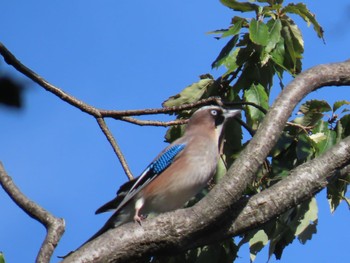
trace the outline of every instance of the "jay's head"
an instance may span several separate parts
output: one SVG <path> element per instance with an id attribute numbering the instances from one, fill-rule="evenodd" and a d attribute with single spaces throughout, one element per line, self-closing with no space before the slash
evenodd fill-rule
<path id="1" fill-rule="evenodd" d="M 218 137 L 220 137 L 221 132 L 226 122 L 230 119 L 239 115 L 240 115 L 241 111 L 240 110 L 226 109 L 219 106 L 204 106 L 196 111 L 191 117 L 188 123 L 186 128 L 186 132 L 190 132 L 192 130 L 198 132 L 202 131 L 203 132 L 215 132 Z"/>

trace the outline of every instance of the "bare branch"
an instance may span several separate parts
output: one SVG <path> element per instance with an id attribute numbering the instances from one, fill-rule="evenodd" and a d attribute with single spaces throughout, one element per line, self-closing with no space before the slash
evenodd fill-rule
<path id="1" fill-rule="evenodd" d="M 177 120 L 165 122 L 157 121 L 145 120 L 141 120 L 130 117 L 120 117 L 119 119 L 127 122 L 135 124 L 141 126 L 160 126 L 165 127 L 184 124 L 188 122 L 188 120 Z"/>
<path id="2" fill-rule="evenodd" d="M 53 215 L 43 208 L 34 202 L 28 199 L 18 188 L 7 174 L 1 162 L 0 163 L 0 183 L 4 190 L 17 205 L 27 214 L 31 217 L 45 226 L 47 233 L 36 259 L 36 262 L 41 263 L 49 262 L 54 250 L 58 243 L 65 230 L 65 224 L 63 219 L 54 217 Z"/>
<path id="3" fill-rule="evenodd" d="M 118 158 L 124 170 L 124 171 L 129 179 L 130 180 L 132 180 L 134 178 L 127 163 L 125 158 L 120 149 L 119 146 L 108 128 L 103 118 L 96 118 L 97 122 L 98 122 L 99 126 L 112 146 L 114 151 Z"/>

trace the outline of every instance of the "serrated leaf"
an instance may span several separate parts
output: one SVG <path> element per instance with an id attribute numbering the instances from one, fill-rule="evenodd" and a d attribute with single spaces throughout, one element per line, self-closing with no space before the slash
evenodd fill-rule
<path id="1" fill-rule="evenodd" d="M 264 88 L 261 84 L 252 84 L 250 88 L 245 90 L 244 93 L 244 100 L 248 102 L 252 102 L 266 109 L 268 109 L 269 105 L 268 104 L 268 96 Z M 258 128 L 260 122 L 265 116 L 265 114 L 263 113 L 258 109 L 252 106 L 247 106 L 246 114 L 247 118 L 248 125 L 254 129 L 254 130 Z"/>
<path id="2" fill-rule="evenodd" d="M 350 101 L 344 100 L 340 100 L 342 101 L 338 101 L 333 104 L 333 112 L 334 112 L 344 105 L 350 105 Z"/>
<path id="3" fill-rule="evenodd" d="M 268 44 L 269 38 L 269 29 L 267 25 L 261 21 L 257 21 L 257 20 L 253 18 L 251 21 L 249 28 L 249 36 L 252 42 L 259 45 L 265 46 Z"/>
<path id="4" fill-rule="evenodd" d="M 309 112 L 303 116 L 295 118 L 293 121 L 295 123 L 305 127 L 310 127 L 314 126 L 317 122 L 321 120 L 324 115 L 322 114 L 324 113 L 313 112 Z"/>
<path id="5" fill-rule="evenodd" d="M 267 235 L 264 230 L 259 230 L 259 231 L 255 233 L 255 234 L 249 241 L 250 257 L 250 261 L 252 262 L 256 259 L 256 255 L 265 247 L 269 240 Z"/>
<path id="6" fill-rule="evenodd" d="M 307 101 L 300 106 L 299 111 L 304 114 L 306 114 L 310 112 L 327 112 L 332 110 L 331 106 L 329 105 L 327 101 L 323 100 L 310 100 L 308 101 Z"/>
<path id="7" fill-rule="evenodd" d="M 206 78 L 208 79 L 202 79 L 198 82 L 194 83 L 186 88 L 178 94 L 174 96 L 172 96 L 164 102 L 163 102 L 162 106 L 165 107 L 169 107 L 178 106 L 195 102 L 199 100 L 207 90 L 214 82 L 214 80 L 212 79 Z"/>
<path id="8" fill-rule="evenodd" d="M 293 13 L 299 15 L 302 19 L 308 23 L 309 26 L 310 22 L 313 26 L 318 36 L 318 37 L 323 39 L 323 30 L 319 23 L 317 21 L 314 14 L 311 13 L 307 8 L 305 4 L 301 3 L 296 4 L 292 3 L 289 4 L 281 10 L 281 12 L 288 13 Z"/>
<path id="9" fill-rule="evenodd" d="M 244 12 L 253 11 L 258 11 L 259 7 L 258 5 L 246 2 L 242 3 L 235 0 L 220 0 L 221 3 L 226 6 L 236 11 Z"/>

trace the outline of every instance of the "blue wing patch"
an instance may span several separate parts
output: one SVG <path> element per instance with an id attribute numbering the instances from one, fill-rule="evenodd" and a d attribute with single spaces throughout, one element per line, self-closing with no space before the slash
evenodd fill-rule
<path id="1" fill-rule="evenodd" d="M 130 189 L 123 199 L 117 206 L 116 211 L 120 209 L 127 203 L 142 189 L 152 181 L 169 166 L 170 166 L 176 156 L 185 148 L 186 144 L 177 144 L 179 145 L 174 145 L 170 147 L 164 152 L 155 160 L 149 165 L 139 177 L 134 179 L 133 181 L 137 180 L 131 187 L 129 183 L 127 183 L 127 187 L 122 188 L 131 188 Z M 118 191 L 118 194 L 122 191 Z"/>
<path id="2" fill-rule="evenodd" d="M 174 158 L 179 152 L 183 150 L 185 146 L 184 144 L 179 144 L 181 145 L 175 145 L 169 148 L 150 165 L 150 169 L 156 174 L 158 174 L 165 170 L 172 162 Z"/>

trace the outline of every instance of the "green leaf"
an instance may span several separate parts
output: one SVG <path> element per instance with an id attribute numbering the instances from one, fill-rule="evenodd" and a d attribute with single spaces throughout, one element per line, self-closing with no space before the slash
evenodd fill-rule
<path id="1" fill-rule="evenodd" d="M 336 144 L 337 136 L 336 132 L 334 130 L 330 130 L 328 126 L 328 122 L 322 121 L 320 121 L 317 125 L 312 131 L 314 134 L 317 133 L 322 133 L 324 134 L 326 138 L 317 143 L 317 156 L 318 156 L 329 149 L 334 145 Z"/>
<path id="2" fill-rule="evenodd" d="M 285 49 L 284 40 L 282 37 L 278 43 L 277 43 L 275 47 L 272 51 L 271 54 L 271 58 L 274 62 L 275 63 L 282 68 L 286 70 L 289 70 L 285 67 L 284 63 L 285 57 Z"/>
<path id="3" fill-rule="evenodd" d="M 294 49 L 300 54 L 299 57 L 302 58 L 301 54 L 304 52 L 304 43 L 301 32 L 298 27 L 292 20 L 288 20 L 287 27 L 288 25 L 293 41 Z"/>
<path id="4" fill-rule="evenodd" d="M 296 53 L 294 48 L 292 36 L 288 26 L 283 26 L 282 30 L 285 46 L 291 60 L 292 65 L 289 65 L 289 70 L 292 72 L 296 71 Z"/>
<path id="5" fill-rule="evenodd" d="M 275 48 L 276 44 L 280 41 L 281 37 L 281 34 L 282 24 L 280 19 L 276 19 L 276 20 L 271 19 L 267 24 L 267 25 L 269 29 L 269 39 L 265 49 L 266 52 L 269 53 Z"/>
<path id="6" fill-rule="evenodd" d="M 264 88 L 261 84 L 252 84 L 250 88 L 244 91 L 244 99 L 245 101 L 254 103 L 261 106 L 266 109 L 268 109 L 269 105 L 268 104 L 268 96 Z M 246 114 L 247 118 L 248 124 L 252 129 L 256 130 L 258 127 L 260 122 L 265 116 L 265 114 L 263 113 L 258 109 L 252 106 L 247 106 Z"/>
<path id="7" fill-rule="evenodd" d="M 237 63 L 237 57 L 240 51 L 240 48 L 236 48 L 233 52 L 223 60 L 222 59 L 222 63 L 227 69 L 227 70 L 223 75 L 222 77 L 224 77 L 233 72 L 237 69 L 238 69 L 239 65 Z"/>
<path id="8" fill-rule="evenodd" d="M 338 101 L 333 104 L 333 112 L 334 112 L 338 109 L 344 105 L 350 105 L 350 101 L 344 100 L 340 100 L 342 101 Z"/>
<path id="9" fill-rule="evenodd" d="M 221 51 L 217 58 L 215 60 L 212 64 L 212 68 L 217 68 L 222 65 L 229 59 L 231 51 L 233 50 L 236 45 L 239 38 L 239 36 L 238 35 L 234 35 L 228 42 Z M 236 55 L 237 53 L 239 51 L 236 51 Z"/>
<path id="10" fill-rule="evenodd" d="M 269 38 L 269 29 L 267 25 L 261 21 L 257 21 L 257 20 L 253 18 L 251 21 L 249 28 L 249 36 L 252 42 L 259 45 L 265 46 L 268 44 Z"/>
<path id="11" fill-rule="evenodd" d="M 304 133 L 303 133 L 298 136 L 298 144 L 297 142 L 296 152 L 299 163 L 302 163 L 307 161 L 314 157 L 316 150 L 315 148 L 316 144 L 309 136 Z"/>
<path id="12" fill-rule="evenodd" d="M 314 14 L 311 13 L 307 8 L 305 4 L 301 3 L 295 4 L 291 3 L 289 4 L 281 10 L 281 12 L 286 13 L 293 13 L 298 15 L 305 21 L 310 25 L 310 23 L 314 26 L 314 30 L 315 30 L 318 36 L 318 37 L 323 39 L 323 30 L 319 23 L 317 21 Z"/>
<path id="13" fill-rule="evenodd" d="M 322 100 L 311 100 L 302 104 L 299 109 L 299 114 L 303 114 L 304 116 L 299 117 L 295 118 L 293 122 L 301 125 L 306 127 L 308 126 L 312 126 L 316 125 L 316 123 L 322 119 L 324 115 L 325 114 L 322 113 L 327 112 L 332 110 L 331 107 L 326 101 Z"/>
<path id="14" fill-rule="evenodd" d="M 174 96 L 172 96 L 168 99 L 162 104 L 163 107 L 167 107 L 180 106 L 180 105 L 192 103 L 198 101 L 214 82 L 214 80 L 209 78 L 205 78 L 207 79 L 202 79 L 198 82 L 194 83 L 191 85 L 187 87 L 180 93 Z"/>
<path id="15" fill-rule="evenodd" d="M 256 13 L 259 9 L 259 7 L 258 5 L 246 2 L 242 3 L 235 0 L 220 0 L 221 3 L 226 6 L 236 11 L 245 12 L 252 11 L 256 11 Z"/>
<path id="16" fill-rule="evenodd" d="M 5 259 L 3 254 L 4 253 L 0 252 L 0 263 L 5 263 Z"/>
<path id="17" fill-rule="evenodd" d="M 329 105 L 327 101 L 323 100 L 311 100 L 307 101 L 303 104 L 300 106 L 299 111 L 304 114 L 310 113 L 311 112 L 315 112 L 320 113 L 327 112 L 332 110 L 331 106 Z"/>
<path id="18" fill-rule="evenodd" d="M 250 252 L 250 261 L 252 262 L 256 259 L 256 255 L 265 247 L 269 240 L 268 241 L 268 237 L 266 234 L 264 230 L 258 230 L 260 231 L 256 232 L 254 236 L 249 240 Z"/>
<path id="19" fill-rule="evenodd" d="M 348 174 L 348 175 L 342 178 L 337 178 L 333 180 L 328 184 L 327 189 L 327 197 L 330 207 L 331 213 L 335 213 L 334 212 L 341 202 L 341 201 L 345 200 L 348 204 L 348 200 L 345 196 L 347 192 L 348 185 L 350 184 L 350 174 Z"/>
<path id="20" fill-rule="evenodd" d="M 307 210 L 301 220 L 299 220 L 299 224 L 296 229 L 295 234 L 298 238 L 301 243 L 305 244 L 307 240 L 311 239 L 312 235 L 316 233 L 316 228 L 318 220 L 318 208 L 317 203 L 315 198 L 311 198 L 311 201 L 309 202 Z"/>
<path id="21" fill-rule="evenodd" d="M 283 132 L 281 136 L 272 150 L 271 149 L 270 156 L 275 157 L 276 157 L 282 153 L 287 150 L 287 148 L 295 141 L 294 136 L 292 136 L 288 133 L 287 132 Z"/>
<path id="22" fill-rule="evenodd" d="M 269 255 L 269 259 L 273 253 L 277 257 L 275 258 L 280 259 L 281 258 L 283 251 L 285 247 L 292 243 L 296 236 L 300 241 L 305 243 L 307 240 L 311 239 L 312 234 L 316 232 L 317 219 L 318 217 L 317 215 L 318 211 L 317 204 L 315 198 L 310 198 L 312 199 L 307 200 L 295 207 L 290 209 L 286 212 L 278 217 L 273 226 L 271 224 L 266 226 L 265 230 L 270 240 Z"/>

